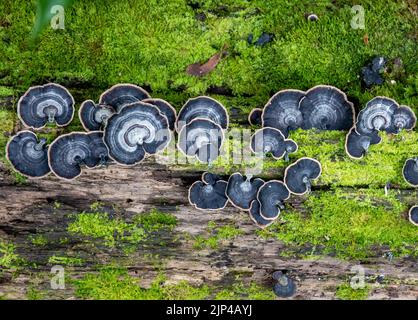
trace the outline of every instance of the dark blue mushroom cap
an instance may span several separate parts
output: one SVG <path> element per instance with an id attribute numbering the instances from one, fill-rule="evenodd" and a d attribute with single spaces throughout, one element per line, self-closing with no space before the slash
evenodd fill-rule
<path id="1" fill-rule="evenodd" d="M 39 178 L 47 175 L 50 171 L 48 160 L 48 153 L 45 139 L 38 140 L 35 134 L 29 131 L 21 131 L 10 139 L 6 147 L 6 156 L 15 170 L 25 176 L 32 178 Z"/>
<path id="2" fill-rule="evenodd" d="M 264 108 L 262 116 L 262 121 L 263 127 L 272 127 L 281 131 L 285 137 L 288 137 L 289 131 L 294 130 L 301 127 L 303 121 L 302 114 L 299 109 L 299 104 L 306 92 L 291 89 L 280 91 L 273 95 L 267 103 Z"/>
<path id="3" fill-rule="evenodd" d="M 406 182 L 413 186 L 418 186 L 418 157 L 414 158 L 412 158 L 407 160 L 404 165 L 403 170 L 403 175 Z"/>
<path id="4" fill-rule="evenodd" d="M 167 118 L 161 114 L 155 106 L 140 101 L 129 105 L 125 107 L 118 113 L 113 115 L 108 121 L 104 133 L 104 140 L 109 150 L 110 157 L 118 163 L 124 165 L 133 165 L 140 162 L 144 159 L 146 154 L 155 154 L 165 148 L 169 143 L 171 138 Z"/>
<path id="5" fill-rule="evenodd" d="M 279 271 L 278 271 L 273 274 L 273 278 L 277 281 L 274 285 L 273 288 L 274 293 L 279 297 L 286 298 L 290 297 L 294 295 L 296 291 L 296 285 L 294 281 L 290 278 L 281 272 Z"/>
<path id="6" fill-rule="evenodd" d="M 299 107 L 303 117 L 302 129 L 310 129 L 315 128 L 323 130 L 348 130 L 353 126 L 355 117 L 355 112 L 353 104 L 347 100 L 347 96 L 337 88 L 331 86 L 319 85 L 308 90 L 300 102 Z"/>
<path id="7" fill-rule="evenodd" d="M 378 144 L 382 141 L 377 131 L 367 134 L 358 134 L 354 127 L 348 133 L 346 138 L 345 149 L 347 154 L 352 158 L 357 159 L 361 159 L 367 152 L 370 146 L 376 144 Z"/>
<path id="8" fill-rule="evenodd" d="M 284 201 L 290 197 L 290 193 L 287 187 L 282 181 L 273 180 L 265 183 L 258 191 L 257 198 L 261 206 L 260 209 L 260 213 L 263 218 L 267 220 L 273 220 L 277 218 L 280 214 L 280 210 L 284 208 Z"/>
<path id="9" fill-rule="evenodd" d="M 416 226 L 418 226 L 418 206 L 415 206 L 411 208 L 409 212 L 409 218 L 410 222 Z"/>
<path id="10" fill-rule="evenodd" d="M 209 97 L 205 96 L 200 96 L 200 97 L 189 99 L 186 103 L 181 109 L 178 115 L 177 122 L 177 132 L 180 132 L 183 127 L 188 124 L 192 121 L 199 118 L 204 119 L 210 120 L 221 127 L 223 129 L 228 129 L 229 119 L 227 111 L 223 105 L 219 102 Z"/>
<path id="11" fill-rule="evenodd" d="M 367 103 L 365 108 L 361 110 L 358 116 L 356 126 L 356 131 L 361 134 L 366 134 L 370 133 L 374 131 L 386 131 L 390 130 L 393 126 L 392 120 L 394 115 L 396 111 L 399 107 L 397 103 L 393 100 L 385 97 L 375 97 Z"/>
<path id="12" fill-rule="evenodd" d="M 275 221 L 273 220 L 269 220 L 265 219 L 261 216 L 260 209 L 261 206 L 258 200 L 254 200 L 251 204 L 250 208 L 249 213 L 251 219 L 257 226 L 261 228 L 265 228 L 272 224 Z"/>
<path id="13" fill-rule="evenodd" d="M 108 119 L 115 113 L 115 110 L 110 106 L 98 104 L 91 100 L 87 100 L 82 103 L 79 111 L 79 115 L 80 121 L 82 125 L 86 131 L 94 131 L 103 130 L 106 124 Z"/>
<path id="14" fill-rule="evenodd" d="M 69 180 L 76 178 L 81 174 L 82 166 L 86 166 L 88 168 L 93 168 L 99 165 L 104 164 L 108 161 L 108 151 L 103 141 L 103 132 L 92 132 L 88 133 L 80 132 L 74 132 L 59 137 L 53 141 L 49 148 L 48 157 L 51 170 L 57 177 Z"/>
<path id="15" fill-rule="evenodd" d="M 73 118 L 74 112 L 74 99 L 67 89 L 60 85 L 51 83 L 45 85 L 32 87 L 20 98 L 17 108 L 18 115 L 23 124 L 27 127 L 38 129 L 43 127 L 48 123 L 56 123 L 57 126 L 64 126 L 69 124 Z"/>
<path id="16" fill-rule="evenodd" d="M 249 125 L 257 126 L 262 125 L 262 117 L 263 109 L 258 108 L 254 108 L 250 113 L 248 117 L 248 122 L 251 124 Z"/>
<path id="17" fill-rule="evenodd" d="M 415 127 L 416 123 L 416 116 L 412 109 L 410 107 L 406 106 L 400 106 L 400 107 L 396 109 L 392 117 L 392 121 L 391 124 L 392 124 L 387 130 L 388 133 L 392 133 L 396 134 L 400 132 L 402 130 L 411 130 Z"/>
<path id="18" fill-rule="evenodd" d="M 288 157 L 289 154 L 297 151 L 298 147 L 294 141 L 290 139 L 285 139 L 283 135 L 280 130 L 273 128 L 268 127 L 264 127 L 264 128 L 257 130 L 251 138 L 251 148 L 254 153 L 259 154 L 264 154 L 271 153 L 275 159 L 279 159 L 284 156 Z"/>
<path id="19" fill-rule="evenodd" d="M 226 194 L 231 203 L 235 206 L 243 210 L 249 210 L 250 208 L 251 202 L 257 198 L 257 193 L 259 189 L 264 183 L 263 179 L 256 178 L 251 180 L 251 178 L 247 176 L 246 180 L 240 173 L 234 173 L 229 178 L 227 187 Z"/>
<path id="20" fill-rule="evenodd" d="M 311 191 L 311 180 L 317 179 L 321 174 L 322 170 L 321 165 L 317 160 L 309 158 L 301 158 L 293 164 L 286 168 L 285 173 L 284 181 L 287 187 L 291 193 L 298 195 L 302 195 Z"/>
<path id="21" fill-rule="evenodd" d="M 204 172 L 202 175 L 202 181 L 207 184 L 214 184 L 218 181 L 221 180 L 221 177 L 215 174 L 208 172 Z"/>
<path id="22" fill-rule="evenodd" d="M 174 131 L 175 127 L 176 117 L 176 111 L 174 107 L 166 101 L 162 99 L 150 98 L 148 99 L 144 99 L 143 102 L 151 104 L 157 107 L 162 114 L 167 117 L 168 123 L 169 123 L 169 127 L 171 131 Z"/>
<path id="23" fill-rule="evenodd" d="M 132 84 L 118 84 L 113 86 L 102 94 L 99 100 L 99 103 L 113 107 L 117 111 L 115 112 L 120 112 L 122 108 L 128 105 L 145 99 L 150 98 L 150 96 L 147 91 L 140 87 Z"/>
<path id="24" fill-rule="evenodd" d="M 211 163 L 219 156 L 224 137 L 223 131 L 221 127 L 212 121 L 204 119 L 195 119 L 182 128 L 179 134 L 178 143 L 178 148 L 187 156 L 195 157 L 200 161 L 204 163 Z"/>
<path id="25" fill-rule="evenodd" d="M 223 209 L 227 205 L 228 199 L 225 192 L 226 192 L 227 182 L 223 180 L 218 180 L 210 184 L 206 183 L 203 181 L 195 181 L 189 189 L 189 200 L 190 204 L 194 205 L 196 209 L 203 210 L 216 210 Z"/>

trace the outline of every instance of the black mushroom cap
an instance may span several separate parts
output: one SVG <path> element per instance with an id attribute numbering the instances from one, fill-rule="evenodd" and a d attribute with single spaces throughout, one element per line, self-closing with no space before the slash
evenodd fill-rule
<path id="1" fill-rule="evenodd" d="M 16 135 L 10 138 L 6 147 L 6 156 L 16 171 L 25 176 L 32 178 L 38 178 L 43 177 L 50 173 L 50 168 L 48 162 L 48 148 L 46 145 L 46 140 L 42 139 L 38 140 L 37 136 L 33 132 L 25 130 L 17 133 Z"/>
<path id="2" fill-rule="evenodd" d="M 298 145 L 294 141 L 290 139 L 286 139 L 283 135 L 280 130 L 274 128 L 268 127 L 264 127 L 264 128 L 257 130 L 251 138 L 251 149 L 254 153 L 259 154 L 264 154 L 271 153 L 275 159 L 281 159 L 284 155 L 287 161 L 288 159 L 288 155 L 297 151 Z"/>
<path id="3" fill-rule="evenodd" d="M 311 180 L 315 180 L 321 175 L 322 171 L 321 164 L 317 160 L 309 158 L 302 158 L 286 168 L 285 173 L 284 182 L 291 193 L 298 195 L 302 195 L 311 191 Z"/>
<path id="4" fill-rule="evenodd" d="M 249 214 L 250 218 L 257 226 L 261 228 L 265 228 L 272 224 L 275 220 L 270 220 L 264 219 L 261 215 L 260 210 L 261 206 L 258 200 L 253 200 L 250 206 Z"/>
<path id="5" fill-rule="evenodd" d="M 285 184 L 281 181 L 276 180 L 272 180 L 265 183 L 258 191 L 257 198 L 261 206 L 260 209 L 260 213 L 263 218 L 267 220 L 274 220 L 279 216 L 281 209 L 284 209 L 284 201 L 290 197 L 290 193 L 288 189 Z"/>
<path id="6" fill-rule="evenodd" d="M 195 206 L 196 209 L 203 210 L 216 210 L 223 209 L 227 205 L 228 199 L 226 195 L 227 182 L 223 180 L 218 180 L 216 181 L 212 181 L 212 183 L 207 183 L 203 181 L 197 181 L 193 183 L 189 189 L 189 203 Z"/>
<path id="7" fill-rule="evenodd" d="M 104 133 L 104 141 L 109 150 L 109 156 L 118 163 L 124 165 L 133 165 L 139 163 L 144 159 L 146 154 L 155 154 L 165 148 L 169 143 L 171 139 L 167 118 L 159 112 L 158 108 L 150 104 L 139 101 L 124 107 L 119 113 L 113 115 L 108 121 Z"/>
<path id="8" fill-rule="evenodd" d="M 55 122 L 57 126 L 66 126 L 72 121 L 74 114 L 74 99 L 67 89 L 59 84 L 51 83 L 45 85 L 32 87 L 18 100 L 17 112 L 20 119 L 25 126 L 35 129 L 39 129 L 45 126 L 46 124 Z"/>
<path id="9" fill-rule="evenodd" d="M 362 79 L 368 88 L 375 84 L 379 85 L 383 84 L 384 80 L 381 74 L 384 71 L 385 67 L 387 61 L 385 57 L 381 56 L 377 56 L 368 65 L 362 68 Z"/>
<path id="10" fill-rule="evenodd" d="M 248 122 L 253 126 L 257 126 L 262 125 L 262 117 L 263 109 L 259 108 L 254 108 L 250 113 L 248 117 Z"/>
<path id="11" fill-rule="evenodd" d="M 221 127 L 212 121 L 204 119 L 195 119 L 182 128 L 179 134 L 178 141 L 178 149 L 186 155 L 186 156 L 195 157 L 200 161 L 204 163 L 211 163 L 219 156 L 221 147 L 224 139 L 224 133 Z"/>
<path id="12" fill-rule="evenodd" d="M 398 104 L 393 100 L 388 98 L 379 96 L 372 99 L 367 103 L 365 108 L 359 112 L 356 125 L 356 131 L 361 134 L 366 134 L 370 133 L 374 131 L 388 131 L 392 126 L 393 128 L 392 120 L 396 110 L 399 108 Z"/>
<path id="13" fill-rule="evenodd" d="M 103 130 L 107 123 L 107 121 L 116 111 L 110 106 L 100 104 L 96 104 L 93 100 L 85 100 L 81 105 L 79 111 L 79 118 L 81 123 L 83 127 L 86 131 L 94 131 Z"/>
<path id="14" fill-rule="evenodd" d="M 151 104 L 157 107 L 162 114 L 167 118 L 169 126 L 169 129 L 174 132 L 176 119 L 177 116 L 175 108 L 169 103 L 166 101 L 162 99 L 152 98 L 147 98 L 149 99 L 144 99 L 143 102 Z"/>
<path id="15" fill-rule="evenodd" d="M 403 168 L 403 176 L 407 183 L 413 186 L 418 186 L 418 157 L 417 157 L 406 160 L 406 161 Z"/>
<path id="16" fill-rule="evenodd" d="M 150 98 L 150 96 L 148 92 L 142 88 L 136 85 L 130 84 L 118 84 L 113 86 L 109 89 L 104 92 L 100 97 L 99 102 L 101 104 L 108 105 L 114 108 L 116 112 L 120 112 L 122 108 L 128 105 L 145 99 Z"/>
<path id="17" fill-rule="evenodd" d="M 108 151 L 103 141 L 103 133 L 98 131 L 97 131 L 87 133 L 83 132 L 74 132 L 60 136 L 51 143 L 48 152 L 48 157 L 51 170 L 57 177 L 68 180 L 72 180 L 80 175 L 82 170 L 82 166 L 84 166 L 91 169 L 99 165 L 106 164 L 108 160 Z"/>
<path id="18" fill-rule="evenodd" d="M 364 157 L 368 150 L 371 145 L 379 144 L 382 141 L 378 133 L 379 132 L 374 132 L 367 134 L 360 134 L 356 131 L 354 127 L 349 131 L 346 137 L 345 148 L 347 154 L 352 158 L 356 159 L 360 159 Z"/>
<path id="19" fill-rule="evenodd" d="M 407 106 L 400 106 L 400 107 L 396 109 L 392 117 L 392 124 L 387 130 L 388 133 L 392 133 L 396 134 L 400 132 L 402 130 L 411 130 L 415 127 L 417 119 L 415 114 L 411 108 Z"/>
<path id="20" fill-rule="evenodd" d="M 228 114 L 226 109 L 221 103 L 214 99 L 206 96 L 199 96 L 199 97 L 188 100 L 179 112 L 176 125 L 177 132 L 180 132 L 183 127 L 188 124 L 192 121 L 198 118 L 210 120 L 221 127 L 223 129 L 228 129 L 229 119 Z"/>
<path id="21" fill-rule="evenodd" d="M 305 92 L 298 90 L 289 89 L 280 91 L 273 95 L 264 107 L 262 117 L 262 123 L 263 127 L 272 127 L 281 131 L 286 138 L 291 130 L 295 130 L 301 127 L 303 120 L 301 111 L 299 109 L 299 103 L 304 96 Z"/>
<path id="22" fill-rule="evenodd" d="M 283 298 L 287 298 L 292 296 L 295 294 L 296 290 L 296 285 L 294 281 L 291 278 L 284 274 L 280 271 L 277 271 L 273 273 L 273 279 L 277 281 L 276 282 L 273 287 L 273 290 L 276 295 Z"/>
<path id="23" fill-rule="evenodd" d="M 310 129 L 315 128 L 323 130 L 348 130 L 353 126 L 355 117 L 355 112 L 353 104 L 349 102 L 345 93 L 335 87 L 323 85 L 319 85 L 314 87 L 307 91 L 305 95 L 300 101 L 299 108 L 303 117 L 302 129 Z"/>
<path id="24" fill-rule="evenodd" d="M 251 176 L 243 177 L 241 173 L 234 173 L 229 177 L 228 184 L 226 192 L 227 197 L 234 206 L 243 210 L 249 210 L 251 205 L 252 201 L 257 199 L 257 193 L 260 187 L 264 184 L 263 180 L 259 178 L 251 179 Z"/>
<path id="25" fill-rule="evenodd" d="M 418 206 L 414 206 L 410 209 L 409 214 L 409 218 L 410 222 L 416 226 L 418 226 Z"/>

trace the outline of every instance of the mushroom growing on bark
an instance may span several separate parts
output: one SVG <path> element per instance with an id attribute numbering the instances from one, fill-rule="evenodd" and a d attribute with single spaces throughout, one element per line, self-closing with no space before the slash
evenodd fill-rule
<path id="1" fill-rule="evenodd" d="M 321 174 L 322 170 L 321 165 L 317 160 L 309 158 L 302 158 L 286 168 L 285 173 L 284 182 L 291 193 L 298 195 L 302 195 L 311 191 L 311 181 L 317 179 Z"/>
<path id="2" fill-rule="evenodd" d="M 118 84 L 113 86 L 107 90 L 101 95 L 99 100 L 99 104 L 107 105 L 112 107 L 117 111 L 115 112 L 119 112 L 127 105 L 146 99 L 151 97 L 148 92 L 142 88 L 136 85 L 130 84 Z"/>
<path id="3" fill-rule="evenodd" d="M 279 215 L 281 210 L 284 209 L 284 201 L 290 197 L 290 193 L 287 187 L 282 181 L 273 180 L 265 183 L 259 190 L 257 196 L 258 201 L 260 204 L 260 214 L 263 219 L 268 220 L 272 220 L 276 219 Z"/>
<path id="4" fill-rule="evenodd" d="M 176 117 L 176 111 L 174 107 L 169 103 L 166 101 L 162 99 L 152 98 L 147 98 L 149 99 L 144 99 L 143 102 L 151 104 L 155 106 L 159 109 L 160 113 L 164 115 L 167 118 L 170 130 L 174 131 L 175 127 Z"/>
<path id="5" fill-rule="evenodd" d="M 87 100 L 82 103 L 79 110 L 79 118 L 81 123 L 83 127 L 86 131 L 99 131 L 103 130 L 107 123 L 107 120 L 115 113 L 115 109 L 110 106 L 100 104 L 96 104 L 93 100 Z"/>
<path id="6" fill-rule="evenodd" d="M 205 173 L 202 177 L 202 181 L 197 181 L 193 183 L 189 189 L 189 197 L 188 195 L 189 203 L 197 209 L 202 210 L 216 210 L 223 209 L 227 205 L 228 199 L 226 195 L 227 182 L 226 181 L 215 178 L 215 176 L 207 176 L 204 182 L 203 180 Z"/>
<path id="7" fill-rule="evenodd" d="M 265 182 L 261 179 L 257 178 L 253 179 L 249 175 L 245 178 L 239 173 L 235 173 L 230 176 L 226 190 L 226 194 L 231 203 L 236 207 L 243 210 L 250 210 L 251 202 L 257 198 L 257 193 L 260 188 Z"/>
<path id="8" fill-rule="evenodd" d="M 74 114 L 74 99 L 67 89 L 60 85 L 54 83 L 50 83 L 45 85 L 32 87 L 18 100 L 17 111 L 19 118 L 25 126 L 34 129 L 39 129 L 43 127 L 48 123 L 56 123 L 56 125 L 60 127 L 68 125 L 72 121 Z"/>
<path id="9" fill-rule="evenodd" d="M 274 272 L 272 277 L 276 282 L 273 287 L 273 290 L 276 295 L 283 298 L 287 298 L 292 296 L 295 294 L 296 290 L 296 285 L 293 280 L 280 271 L 275 271 L 277 272 Z"/>
<path id="10" fill-rule="evenodd" d="M 250 113 L 248 117 L 248 122 L 253 126 L 257 126 L 262 125 L 262 117 L 263 109 L 259 108 L 254 108 Z"/>
<path id="11" fill-rule="evenodd" d="M 370 146 L 375 144 L 379 144 L 381 141 L 381 139 L 377 132 L 373 132 L 368 134 L 358 134 L 354 127 L 349 131 L 346 137 L 345 148 L 346 152 L 351 158 L 355 159 L 359 159 L 363 158 L 366 154 Z"/>
<path id="12" fill-rule="evenodd" d="M 399 106 L 394 100 L 384 97 L 375 97 L 367 103 L 365 108 L 359 112 L 356 125 L 356 131 L 361 134 L 369 134 L 375 131 L 386 131 L 393 127 L 392 118 Z"/>
<path id="13" fill-rule="evenodd" d="M 418 184 L 418 157 L 416 157 L 406 160 L 406 161 L 403 168 L 403 176 L 406 182 L 411 185 L 417 188 Z"/>
<path id="14" fill-rule="evenodd" d="M 272 224 L 275 220 L 270 220 L 264 219 L 261 215 L 260 210 L 261 206 L 259 201 L 257 200 L 253 200 L 251 204 L 249 212 L 250 218 L 257 226 L 261 228 L 265 228 Z"/>
<path id="15" fill-rule="evenodd" d="M 409 221 L 416 226 L 418 226 L 418 206 L 414 206 L 410 209 L 409 214 Z"/>
<path id="16" fill-rule="evenodd" d="M 16 171 L 25 176 L 31 178 L 40 178 L 50 174 L 50 168 L 48 162 L 48 147 L 46 144 L 46 139 L 38 139 L 36 135 L 33 132 L 25 130 L 17 133 L 16 135 L 10 138 L 6 147 L 6 157 Z"/>

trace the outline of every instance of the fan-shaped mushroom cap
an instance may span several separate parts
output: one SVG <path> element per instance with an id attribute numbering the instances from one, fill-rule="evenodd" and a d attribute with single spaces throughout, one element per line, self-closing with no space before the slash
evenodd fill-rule
<path id="1" fill-rule="evenodd" d="M 296 285 L 292 279 L 286 276 L 286 275 L 279 271 L 278 271 L 273 274 L 273 278 L 277 281 L 274 285 L 273 288 L 274 293 L 278 296 L 284 298 L 290 297 L 294 295 L 296 290 Z"/>
<path id="2" fill-rule="evenodd" d="M 311 180 L 317 179 L 321 174 L 322 170 L 321 165 L 317 160 L 309 158 L 302 158 L 286 168 L 285 173 L 284 182 L 291 193 L 298 195 L 302 195 L 311 191 Z"/>
<path id="3" fill-rule="evenodd" d="M 262 116 L 262 121 L 263 127 L 272 127 L 280 130 L 286 138 L 288 135 L 290 130 L 294 130 L 301 127 L 303 121 L 302 114 L 299 109 L 299 103 L 304 96 L 305 92 L 298 90 L 289 89 L 280 91 L 273 95 L 267 103 L 264 108 Z"/>
<path id="4" fill-rule="evenodd" d="M 273 157 L 277 159 L 281 159 L 285 155 L 287 159 L 288 154 L 292 153 L 297 151 L 298 147 L 294 141 L 290 139 L 285 139 L 283 135 L 280 130 L 273 128 L 268 127 L 264 127 L 264 128 L 257 130 L 251 138 L 251 148 L 254 153 L 259 154 L 263 154 L 272 153 Z"/>
<path id="5" fill-rule="evenodd" d="M 361 134 L 365 134 L 370 133 L 374 131 L 385 131 L 392 127 L 392 118 L 399 106 L 394 100 L 384 97 L 375 97 L 367 103 L 365 108 L 361 110 L 358 116 L 356 126 L 356 131 Z"/>
<path id="6" fill-rule="evenodd" d="M 226 109 L 221 103 L 216 100 L 206 96 L 200 96 L 200 97 L 189 99 L 179 112 L 176 125 L 177 132 L 180 132 L 183 127 L 188 124 L 192 121 L 198 118 L 210 120 L 221 127 L 223 129 L 228 129 L 229 119 L 228 114 Z"/>
<path id="7" fill-rule="evenodd" d="M 64 179 L 71 180 L 77 177 L 81 174 L 82 166 L 84 165 L 88 168 L 93 168 L 101 164 L 107 163 L 108 159 L 108 151 L 103 141 L 103 133 L 96 131 L 87 133 L 81 132 L 75 132 L 63 135 L 54 140 L 50 146 L 48 152 L 48 157 L 51 170 L 57 177 Z"/>
<path id="8" fill-rule="evenodd" d="M 169 103 L 166 101 L 162 99 L 152 98 L 148 98 L 150 99 L 144 99 L 143 102 L 151 104 L 157 107 L 162 114 L 167 118 L 170 130 L 174 131 L 175 127 L 176 117 L 176 111 L 174 107 Z"/>
<path id="9" fill-rule="evenodd" d="M 284 208 L 283 201 L 288 199 L 290 197 L 290 193 L 287 187 L 282 181 L 273 180 L 265 183 L 258 191 L 257 198 L 260 204 L 260 213 L 263 218 L 267 220 L 273 220 L 277 218 L 280 214 L 280 210 Z"/>
<path id="10" fill-rule="evenodd" d="M 262 217 L 260 213 L 260 208 L 261 206 L 258 200 L 253 200 L 250 207 L 249 214 L 251 219 L 257 226 L 261 228 L 265 228 L 272 224 L 275 221 L 273 220 L 267 220 Z"/>
<path id="11" fill-rule="evenodd" d="M 124 165 L 133 165 L 142 161 L 146 154 L 155 154 L 165 148 L 169 143 L 171 138 L 167 118 L 159 112 L 158 108 L 152 105 L 139 101 L 124 107 L 119 113 L 113 115 L 108 121 L 104 133 L 104 140 L 109 150 L 110 157 L 118 163 Z"/>
<path id="12" fill-rule="evenodd" d="M 403 175 L 406 182 L 413 186 L 418 186 L 418 157 L 414 158 L 412 158 L 407 160 L 404 165 L 403 170 Z"/>
<path id="13" fill-rule="evenodd" d="M 97 104 L 91 100 L 87 100 L 82 103 L 79 110 L 79 115 L 80 121 L 82 125 L 86 131 L 95 131 L 102 130 L 105 126 L 108 119 L 116 112 L 112 107 L 105 105 Z"/>
<path id="14" fill-rule="evenodd" d="M 202 181 L 207 184 L 215 184 L 218 180 L 222 180 L 221 179 L 218 175 L 208 172 L 204 172 L 202 175 Z"/>
<path id="15" fill-rule="evenodd" d="M 257 198 L 257 193 L 259 189 L 264 183 L 263 179 L 256 178 L 251 181 L 251 177 L 244 178 L 241 173 L 234 173 L 229 178 L 227 187 L 226 194 L 231 203 L 236 207 L 243 210 L 249 210 L 250 208 L 251 202 Z"/>
<path id="16" fill-rule="evenodd" d="M 414 206 L 410 209 L 409 214 L 409 218 L 410 222 L 416 226 L 418 226 L 418 206 Z"/>
<path id="17" fill-rule="evenodd" d="M 250 124 L 251 125 L 255 126 L 262 125 L 262 117 L 263 109 L 259 108 L 254 108 L 250 113 L 248 117 L 248 121 Z"/>
<path id="18" fill-rule="evenodd" d="M 227 205 L 228 199 L 226 195 L 227 182 L 223 180 L 218 180 L 216 181 L 212 181 L 212 183 L 207 183 L 203 181 L 197 181 L 193 183 L 189 189 L 189 203 L 195 206 L 196 209 L 203 210 L 216 210 L 223 209 Z"/>
<path id="19" fill-rule="evenodd" d="M 32 178 L 39 178 L 47 175 L 50 171 L 48 160 L 47 148 L 45 139 L 38 140 L 35 134 L 29 131 L 22 131 L 10 138 L 6 147 L 6 156 L 15 170 L 25 176 Z"/>
<path id="20" fill-rule="evenodd" d="M 150 98 L 149 93 L 141 87 L 131 84 L 118 84 L 113 86 L 109 89 L 104 92 L 100 97 L 99 102 L 101 104 L 108 105 L 114 108 L 116 112 L 120 112 L 122 108 L 128 105 L 145 99 Z"/>
<path id="21" fill-rule="evenodd" d="M 60 85 L 51 83 L 41 86 L 30 87 L 26 92 L 19 100 L 17 108 L 18 115 L 23 124 L 27 127 L 35 129 L 39 129 L 45 126 L 48 122 L 51 123 L 55 122 L 57 126 L 63 126 L 67 125 L 72 121 L 74 114 L 74 99 L 67 89 Z"/>
<path id="22" fill-rule="evenodd" d="M 381 139 L 377 132 L 373 132 L 368 134 L 358 134 L 354 127 L 349 131 L 346 137 L 345 149 L 347 154 L 352 158 L 357 159 L 361 159 L 366 153 L 368 149 L 371 145 L 378 144 L 381 142 Z"/>
<path id="23" fill-rule="evenodd" d="M 411 108 L 407 106 L 400 106 L 400 107 L 396 109 L 392 117 L 392 125 L 386 130 L 388 133 L 392 133 L 396 134 L 398 133 L 402 130 L 412 130 L 415 126 L 417 121 L 416 116 Z"/>
<path id="24" fill-rule="evenodd" d="M 299 107 L 303 117 L 302 129 L 308 129 L 315 128 L 325 130 L 348 130 L 353 126 L 355 117 L 355 112 L 353 104 L 347 100 L 347 96 L 337 88 L 331 86 L 319 85 L 308 90 L 300 102 Z"/>
<path id="25" fill-rule="evenodd" d="M 182 128 L 179 134 L 178 141 L 178 149 L 187 156 L 195 156 L 200 161 L 204 163 L 209 163 L 215 160 L 219 155 L 224 138 L 224 134 L 222 129 L 220 126 L 209 120 L 203 119 L 195 119 Z"/>

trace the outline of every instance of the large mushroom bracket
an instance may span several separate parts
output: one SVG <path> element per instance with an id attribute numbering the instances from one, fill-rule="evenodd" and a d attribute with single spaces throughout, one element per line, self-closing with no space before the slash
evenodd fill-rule
<path id="1" fill-rule="evenodd" d="M 124 107 L 128 105 L 145 99 L 150 98 L 149 93 L 141 87 L 131 84 L 118 84 L 113 86 L 107 90 L 100 96 L 99 103 L 113 107 L 119 113 Z"/>
<path id="2" fill-rule="evenodd" d="M 50 83 L 45 85 L 32 87 L 19 99 L 17 107 L 18 116 L 25 126 L 34 129 L 39 129 L 43 127 L 48 123 L 56 123 L 57 126 L 66 126 L 72 121 L 74 114 L 74 99 L 67 89 L 60 85 L 54 83 Z"/>
<path id="3" fill-rule="evenodd" d="M 293 140 L 289 139 L 285 139 L 284 135 L 277 128 L 264 127 L 264 128 L 257 130 L 251 138 L 251 150 L 256 154 L 260 154 L 265 155 L 270 152 L 274 158 L 279 159 L 285 156 L 285 160 L 288 161 L 288 155 L 297 151 L 298 145 Z"/>
<path id="4" fill-rule="evenodd" d="M 335 87 L 323 85 L 319 85 L 308 90 L 305 95 L 301 100 L 299 106 L 303 118 L 302 129 L 310 129 L 315 128 L 323 130 L 349 130 L 354 124 L 355 116 L 355 112 L 353 104 L 349 102 L 345 93 Z"/>
<path id="5" fill-rule="evenodd" d="M 375 97 L 367 103 L 365 108 L 361 110 L 358 116 L 356 126 L 356 131 L 361 134 L 368 134 L 377 131 L 384 131 L 388 133 L 393 133 L 395 134 L 402 130 L 409 130 L 413 129 L 416 123 L 416 117 L 411 108 L 404 106 L 400 106 L 392 99 L 385 97 Z"/>
<path id="6" fill-rule="evenodd" d="M 379 132 L 374 132 L 367 134 L 360 134 L 356 131 L 354 127 L 349 131 L 346 137 L 345 148 L 346 152 L 351 158 L 356 159 L 360 159 L 364 157 L 368 151 L 369 147 L 372 145 L 378 144 L 382 141 L 378 133 Z"/>
<path id="7" fill-rule="evenodd" d="M 196 209 L 203 210 L 216 210 L 223 209 L 227 205 L 228 199 L 226 195 L 227 182 L 223 180 L 218 179 L 215 175 L 209 177 L 204 174 L 202 177 L 202 181 L 197 181 L 193 183 L 189 189 L 189 194 L 188 196 L 190 204 L 195 206 Z"/>
<path id="8" fill-rule="evenodd" d="M 25 176 L 32 178 L 40 178 L 45 176 L 50 173 L 50 168 L 48 162 L 48 148 L 46 145 L 46 140 L 42 139 L 38 140 L 37 136 L 30 131 L 21 131 L 10 139 L 6 147 L 6 156 L 16 171 Z"/>
<path id="9" fill-rule="evenodd" d="M 418 226 L 418 206 L 414 206 L 410 209 L 409 214 L 409 218 L 410 222 L 416 226 Z"/>
<path id="10" fill-rule="evenodd" d="M 98 131 L 103 130 L 107 123 L 107 120 L 116 112 L 114 108 L 110 106 L 101 104 L 97 104 L 91 100 L 87 100 L 82 103 L 79 110 L 79 118 L 82 125 L 86 131 Z"/>
<path id="11" fill-rule="evenodd" d="M 228 114 L 226 108 L 219 102 L 212 98 L 205 96 L 200 96 L 200 97 L 189 99 L 181 109 L 179 112 L 176 125 L 177 132 L 181 132 L 182 128 L 196 119 L 204 119 L 209 120 L 221 127 L 223 129 L 228 129 L 229 119 Z"/>
<path id="12" fill-rule="evenodd" d="M 159 112 L 158 108 L 150 104 L 139 101 L 125 107 L 118 113 L 113 115 L 108 121 L 104 133 L 104 141 L 109 150 L 109 156 L 119 164 L 129 166 L 134 165 L 142 161 L 147 154 L 155 154 L 163 150 L 169 144 L 171 137 L 167 118 Z"/>
<path id="13" fill-rule="evenodd" d="M 263 219 L 270 220 L 276 219 L 279 215 L 281 210 L 284 209 L 284 201 L 290 197 L 290 193 L 288 189 L 282 181 L 272 180 L 266 183 L 258 190 L 257 198 L 260 204 L 260 213 Z"/>
<path id="14" fill-rule="evenodd" d="M 317 160 L 309 158 L 301 158 L 293 164 L 287 167 L 285 171 L 284 182 L 291 193 L 298 195 L 302 195 L 311 191 L 311 181 L 317 179 L 321 175 L 322 171 L 321 164 Z"/>
<path id="15" fill-rule="evenodd" d="M 68 180 L 71 180 L 77 177 L 81 174 L 83 165 L 84 166 L 91 169 L 98 166 L 107 164 L 108 160 L 108 151 L 103 141 L 103 133 L 98 131 L 97 131 L 87 133 L 81 132 L 75 132 L 58 137 L 50 146 L 48 152 L 48 157 L 51 170 L 57 177 Z"/>
<path id="16" fill-rule="evenodd" d="M 177 117 L 175 108 L 169 103 L 166 101 L 162 99 L 152 98 L 148 98 L 150 99 L 144 99 L 143 102 L 151 104 L 157 107 L 162 114 L 167 118 L 170 130 L 174 132 L 176 119 Z"/>
<path id="17" fill-rule="evenodd" d="M 212 121 L 198 118 L 183 126 L 179 134 L 177 146 L 181 152 L 190 157 L 195 157 L 200 161 L 204 163 L 211 163 L 220 155 L 220 149 L 222 146 L 224 138 L 224 133 L 221 127 Z"/>
<path id="18" fill-rule="evenodd" d="M 407 183 L 417 188 L 418 184 L 418 157 L 416 157 L 406 160 L 406 161 L 403 168 L 403 176 Z"/>
<path id="19" fill-rule="evenodd" d="M 256 200 L 258 191 L 263 184 L 265 184 L 263 180 L 259 178 L 251 179 L 251 176 L 243 177 L 241 173 L 235 173 L 230 176 L 226 190 L 226 194 L 231 203 L 236 207 L 243 210 L 249 210 L 251 205 L 252 201 Z"/>
<path id="20" fill-rule="evenodd" d="M 272 96 L 263 109 L 262 118 L 262 123 L 263 127 L 272 127 L 281 131 L 287 139 L 290 130 L 295 130 L 301 127 L 303 120 L 301 111 L 299 109 L 299 103 L 306 93 L 300 90 L 286 89 L 278 92 Z"/>

